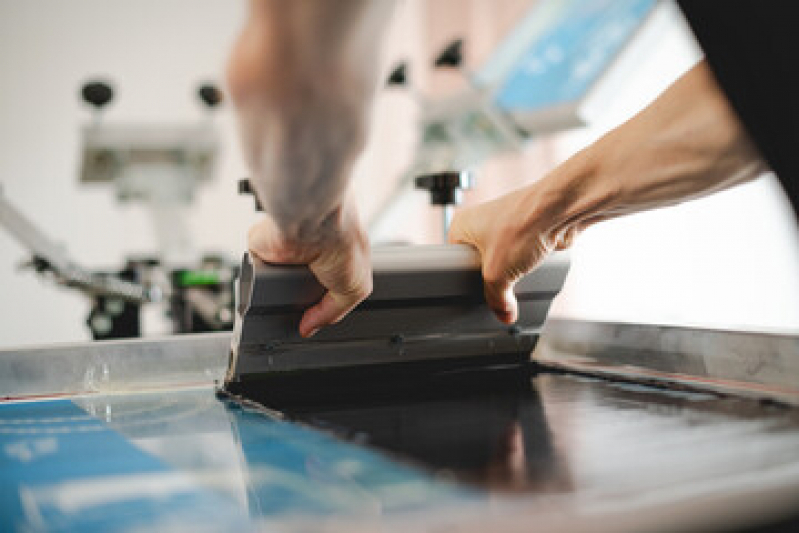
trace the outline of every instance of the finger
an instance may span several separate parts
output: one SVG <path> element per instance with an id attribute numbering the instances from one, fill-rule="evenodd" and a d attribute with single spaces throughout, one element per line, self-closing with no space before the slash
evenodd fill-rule
<path id="1" fill-rule="evenodd" d="M 322 256 L 309 266 L 318 280 L 328 291 L 320 302 L 306 311 L 300 323 L 300 333 L 304 336 L 310 336 L 322 327 L 339 321 L 370 294 L 372 289 L 372 277 L 368 251 L 363 247 L 356 246 L 343 252 L 339 250 Z"/>
<path id="2" fill-rule="evenodd" d="M 330 274 L 323 268 L 315 268 L 316 265 L 310 265 L 321 284 L 329 290 L 320 301 L 305 312 L 299 326 L 301 336 L 306 337 L 312 336 L 322 327 L 338 322 L 370 294 L 372 287 L 371 269 L 362 262 L 338 264 L 337 269 L 332 279 L 324 274 Z"/>
<path id="3" fill-rule="evenodd" d="M 476 238 L 467 230 L 465 221 L 468 217 L 468 209 L 456 213 L 448 234 L 449 243 L 466 244 L 472 246 L 479 252 L 483 266 L 484 290 L 486 302 L 496 315 L 500 321 L 509 324 L 514 323 L 518 316 L 518 306 L 513 289 L 513 284 L 511 279 L 501 273 L 495 274 L 493 268 L 488 265 L 489 262 L 487 256 L 491 253 L 483 248 L 481 240 Z"/>
<path id="4" fill-rule="evenodd" d="M 555 248 L 558 251 L 562 251 L 570 248 L 574 241 L 579 231 L 579 229 L 575 227 L 569 229 L 559 238 Z"/>
<path id="5" fill-rule="evenodd" d="M 305 338 L 311 337 L 323 327 L 338 322 L 352 310 L 362 299 L 358 298 L 344 299 L 337 295 L 331 292 L 327 292 L 320 302 L 305 311 L 299 325 L 299 331 L 301 336 Z"/>
<path id="6" fill-rule="evenodd" d="M 504 277 L 496 278 L 487 277 L 484 273 L 484 291 L 487 304 L 494 312 L 500 321 L 507 324 L 513 324 L 518 318 L 518 303 L 513 290 L 514 283 L 509 279 Z"/>

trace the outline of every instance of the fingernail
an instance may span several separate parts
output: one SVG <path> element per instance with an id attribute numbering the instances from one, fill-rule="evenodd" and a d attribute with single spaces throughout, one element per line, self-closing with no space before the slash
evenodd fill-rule
<path id="1" fill-rule="evenodd" d="M 306 338 L 310 338 L 317 334 L 320 329 L 320 328 L 317 327 L 310 330 L 303 336 Z"/>

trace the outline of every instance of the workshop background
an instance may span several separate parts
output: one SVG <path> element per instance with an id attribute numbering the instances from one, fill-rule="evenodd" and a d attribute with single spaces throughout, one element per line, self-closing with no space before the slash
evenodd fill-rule
<path id="1" fill-rule="evenodd" d="M 6 196 L 47 232 L 63 242 L 77 260 L 93 268 L 119 268 L 127 255 L 151 253 L 156 242 L 144 207 L 118 204 L 110 187 L 80 185 L 81 127 L 93 120 L 93 112 L 79 99 L 80 86 L 87 80 L 99 76 L 113 81 L 117 96 L 103 115 L 103 121 L 166 124 L 216 122 L 223 148 L 214 181 L 200 189 L 189 221 L 196 249 L 237 257 L 244 250 L 246 230 L 257 218 L 250 198 L 238 195 L 236 182 L 247 174 L 238 148 L 232 107 L 228 104 L 210 114 L 195 96 L 202 82 L 224 83 L 225 60 L 246 11 L 246 1 L 214 0 L 0 0 L 0 183 Z M 799 331 L 799 236 L 793 214 L 774 177 L 768 178 L 694 202 L 601 224 L 583 233 L 573 248 L 573 266 L 565 287 L 552 309 L 552 315 L 597 320 L 671 324 L 773 331 Z M 433 58 L 452 38 L 463 37 L 466 68 L 477 68 L 533 2 L 513 0 L 404 0 L 398 4 L 384 48 L 386 74 L 398 59 L 409 59 L 411 88 L 381 88 L 376 98 L 370 142 L 357 166 L 353 184 L 365 223 L 374 218 L 413 155 L 418 137 L 418 95 L 442 99 L 465 89 L 463 75 L 429 69 Z M 591 127 L 534 139 L 521 152 L 499 155 L 477 169 L 477 188 L 464 196 L 467 204 L 491 198 L 536 179 L 566 157 L 635 113 L 701 57 L 677 10 L 663 2 L 670 29 L 642 56 L 619 60 L 625 82 L 614 91 L 614 98 L 593 110 Z M 6 233 L 0 230 L 0 343 L 3 347 L 87 339 L 88 299 L 17 268 L 29 254 Z M 439 217 L 422 192 L 406 197 L 375 236 L 375 241 L 437 242 L 440 238 Z M 165 328 L 155 318 L 150 333 Z"/>

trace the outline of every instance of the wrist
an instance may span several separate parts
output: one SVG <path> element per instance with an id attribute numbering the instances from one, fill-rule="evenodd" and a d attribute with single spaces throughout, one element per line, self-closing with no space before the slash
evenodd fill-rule
<path id="1" fill-rule="evenodd" d="M 345 203 L 341 208 L 323 218 L 319 224 L 305 223 L 281 227 L 269 213 L 250 229 L 248 236 L 248 248 L 265 262 L 277 264 L 313 264 L 322 259 L 328 262 L 346 261 L 348 257 L 368 257 L 369 251 L 368 240 L 361 228 L 355 210 Z"/>
<path id="2" fill-rule="evenodd" d="M 350 202 L 341 202 L 332 205 L 326 209 L 322 210 L 315 206 L 313 212 L 302 212 L 294 209 L 292 216 L 281 210 L 278 214 L 269 213 L 280 236 L 280 240 L 286 245 L 296 249 L 304 249 L 310 252 L 331 248 L 338 248 L 348 246 L 352 243 L 367 240 L 360 225 L 355 207 Z"/>
<path id="3" fill-rule="evenodd" d="M 613 210 L 613 206 L 618 197 L 615 184 L 603 177 L 599 163 L 592 146 L 579 152 L 560 165 L 540 180 L 527 188 L 523 201 L 532 208 L 526 208 L 525 231 L 541 236 L 554 246 L 563 235 L 583 229 L 592 223 L 604 217 Z"/>
<path id="4" fill-rule="evenodd" d="M 284 234 L 291 239 L 304 241 L 328 239 L 337 232 L 348 212 L 355 210 L 347 200 L 347 188 L 353 165 L 362 149 L 366 131 L 364 124 L 345 116 L 337 120 L 322 111 L 315 116 L 271 117 L 265 129 L 261 146 L 251 151 L 250 165 L 253 171 L 253 186 L 265 210 Z"/>

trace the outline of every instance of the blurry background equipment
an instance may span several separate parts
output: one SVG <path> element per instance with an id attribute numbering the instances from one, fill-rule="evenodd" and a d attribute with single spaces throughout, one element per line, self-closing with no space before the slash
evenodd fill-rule
<path id="1" fill-rule="evenodd" d="M 158 288 L 140 283 L 123 273 L 116 274 L 97 272 L 92 272 L 74 261 L 70 256 L 65 247 L 53 240 L 42 231 L 4 196 L 2 186 L 0 186 L 0 223 L 10 235 L 31 252 L 31 260 L 21 266 L 35 270 L 38 274 L 51 275 L 57 283 L 80 291 L 92 297 L 118 301 L 120 306 L 131 304 L 135 305 L 160 300 L 161 294 Z"/>
<path id="2" fill-rule="evenodd" d="M 442 97 L 431 97 L 414 91 L 410 93 L 419 102 L 421 135 L 414 159 L 383 208 L 371 221 L 373 233 L 380 234 L 384 222 L 408 192 L 417 175 L 472 168 L 502 152 L 519 151 L 534 137 L 586 125 L 590 107 L 602 106 L 613 97 L 614 86 L 624 82 L 624 73 L 617 68 L 617 60 L 625 49 L 645 49 L 666 29 L 667 21 L 661 16 L 654 16 L 655 0 L 598 0 L 590 2 L 575 0 L 543 0 L 533 4 L 478 70 L 472 71 L 463 65 L 467 40 L 457 38 L 447 44 L 433 60 L 432 68 L 458 72 L 465 79 L 460 92 Z M 396 66 L 387 79 L 387 87 L 414 87 L 408 72 L 409 64 L 403 61 Z"/>
<path id="3" fill-rule="evenodd" d="M 85 84 L 81 92 L 84 100 L 94 108 L 95 120 L 83 128 L 83 152 L 80 180 L 83 184 L 107 183 L 113 186 L 119 203 L 137 202 L 145 205 L 149 211 L 158 248 L 150 258 L 128 260 L 124 275 L 158 279 L 167 297 L 168 306 L 165 312 L 172 322 L 172 332 L 182 333 L 229 330 L 233 320 L 233 283 L 236 271 L 236 264 L 217 254 L 198 254 L 187 224 L 187 216 L 196 196 L 196 190 L 215 176 L 218 145 L 216 128 L 209 119 L 193 125 L 108 123 L 104 118 L 103 111 L 113 98 L 113 90 L 105 82 L 93 81 Z M 197 96 L 210 114 L 223 101 L 222 93 L 212 84 L 204 83 L 197 88 Z M 118 335 L 98 335 L 98 327 L 107 315 L 107 302 L 101 302 L 93 310 L 88 322 L 95 338 Z"/>
<path id="4" fill-rule="evenodd" d="M 441 208 L 442 214 L 443 238 L 445 243 L 453 215 L 453 208 L 461 203 L 462 192 L 473 187 L 474 183 L 473 173 L 469 171 L 445 171 L 417 176 L 414 182 L 417 189 L 424 189 L 430 192 L 430 204 Z"/>
<path id="5" fill-rule="evenodd" d="M 141 271 L 131 264 L 119 272 L 108 272 L 92 271 L 76 263 L 68 254 L 65 247 L 55 242 L 6 199 L 0 186 L 0 224 L 21 244 L 29 250 L 32 258 L 22 266 L 32 269 L 39 274 L 50 277 L 58 284 L 80 291 L 92 299 L 92 308 L 87 323 L 95 340 L 113 338 L 138 337 L 141 333 L 139 314 L 140 306 L 146 303 L 162 301 L 162 288 L 145 281 Z"/>
<path id="6" fill-rule="evenodd" d="M 233 323 L 233 285 L 238 265 L 218 254 L 196 253 L 185 218 L 195 198 L 195 190 L 214 176 L 218 143 L 214 126 L 209 120 L 193 125 L 151 125 L 107 123 L 103 113 L 115 97 L 110 81 L 94 80 L 84 84 L 80 92 L 82 99 L 93 107 L 94 121 L 83 128 L 83 144 L 80 180 L 83 184 L 107 183 L 113 186 L 119 203 L 138 202 L 148 207 L 158 247 L 149 256 L 128 256 L 123 268 L 115 272 L 96 271 L 77 264 L 67 252 L 6 199 L 0 188 L 0 223 L 33 255 L 29 265 L 41 274 L 48 274 L 60 285 L 79 290 L 91 298 L 92 305 L 86 323 L 94 340 L 135 337 L 146 334 L 142 318 L 142 305 L 159 304 L 161 316 L 170 321 L 170 332 L 181 333 L 230 330 Z M 202 84 L 196 94 L 210 112 L 223 101 L 221 93 L 213 84 Z"/>
<path id="7" fill-rule="evenodd" d="M 230 330 L 233 323 L 233 284 L 237 269 L 222 257 L 206 256 L 193 268 L 177 268 L 166 271 L 158 258 L 129 258 L 124 268 L 116 272 L 91 270 L 74 261 L 63 246 L 54 241 L 5 198 L 0 186 L 0 225 L 31 253 L 31 259 L 23 265 L 65 287 L 79 291 L 91 299 L 92 307 L 86 322 L 94 340 L 135 337 L 142 336 L 141 306 L 151 304 L 161 304 L 164 314 L 171 319 L 173 333 L 182 333 Z"/>
<path id="8" fill-rule="evenodd" d="M 139 202 L 148 207 L 158 245 L 158 257 L 167 265 L 181 265 L 194 261 L 192 241 L 185 218 L 194 199 L 196 189 L 213 178 L 218 147 L 217 133 L 212 123 L 206 121 L 193 125 L 108 123 L 103 116 L 103 109 L 114 98 L 111 86 L 103 82 L 93 81 L 85 84 L 81 92 L 83 99 L 95 109 L 95 120 L 83 128 L 83 145 L 80 181 L 84 184 L 106 183 L 112 185 L 117 199 L 120 203 Z M 219 91 L 211 85 L 202 85 L 198 91 L 198 96 L 211 111 L 222 101 Z"/>
<path id="9" fill-rule="evenodd" d="M 53 240 L 42 231 L 6 198 L 0 185 L 0 223 L 13 237 L 30 251 L 32 255 L 31 261 L 23 266 L 34 268 L 37 272 L 52 274 L 58 283 L 80 290 L 91 295 L 115 297 L 140 303 L 159 299 L 158 291 L 140 284 L 131 282 L 122 278 L 93 273 L 73 260 L 64 246 Z"/>

